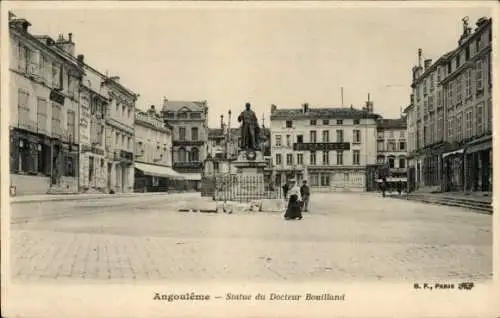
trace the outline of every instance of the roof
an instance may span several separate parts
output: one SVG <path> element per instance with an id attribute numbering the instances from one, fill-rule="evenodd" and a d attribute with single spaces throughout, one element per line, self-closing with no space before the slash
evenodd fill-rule
<path id="1" fill-rule="evenodd" d="M 163 111 L 171 111 L 176 112 L 184 108 L 186 108 L 190 111 L 204 111 L 206 107 L 206 101 L 180 101 L 164 100 L 163 107 Z"/>
<path id="2" fill-rule="evenodd" d="M 337 107 L 333 107 L 315 108 L 309 107 L 305 113 L 302 108 L 286 109 L 275 109 L 271 114 L 271 120 L 275 119 L 296 118 L 322 118 L 327 119 L 331 118 L 340 119 L 350 119 L 367 118 L 371 118 L 375 119 L 380 118 L 380 115 L 366 111 L 367 110 L 360 110 L 355 108 Z"/>
<path id="3" fill-rule="evenodd" d="M 377 120 L 377 128 L 380 129 L 406 129 L 407 125 L 407 123 L 406 118 L 398 118 L 396 119 L 381 119 Z"/>

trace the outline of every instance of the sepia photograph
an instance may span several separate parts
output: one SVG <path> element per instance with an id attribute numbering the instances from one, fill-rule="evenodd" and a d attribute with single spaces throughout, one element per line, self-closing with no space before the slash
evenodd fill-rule
<path id="1" fill-rule="evenodd" d="M 251 309 L 263 313 L 278 305 L 272 316 L 321 316 L 328 316 L 377 315 L 377 311 L 419 316 L 445 313 L 486 314 L 493 303 L 493 136 L 493 64 L 498 8 L 496 3 L 394 2 L 215 2 L 53 2 L 7 1 L 2 3 L 2 276 L 6 318 L 40 316 L 43 308 L 50 308 L 52 316 L 70 317 L 169 316 L 176 307 L 176 316 L 250 316 Z M 443 308 L 424 311 L 411 298 Z M 50 286 L 51 292 L 41 292 L 42 286 Z"/>

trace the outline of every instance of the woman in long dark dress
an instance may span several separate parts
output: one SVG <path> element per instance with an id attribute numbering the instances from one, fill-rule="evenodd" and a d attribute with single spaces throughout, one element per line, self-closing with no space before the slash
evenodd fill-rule
<path id="1" fill-rule="evenodd" d="M 294 183 L 293 184 L 290 191 L 289 189 L 289 198 L 287 208 L 284 217 L 287 220 L 298 219 L 302 219 L 301 204 L 301 200 L 300 189 L 296 183 L 294 179 L 290 181 Z"/>

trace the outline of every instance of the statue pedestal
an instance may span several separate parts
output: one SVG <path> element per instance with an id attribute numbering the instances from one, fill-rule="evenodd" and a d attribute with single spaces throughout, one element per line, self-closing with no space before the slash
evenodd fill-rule
<path id="1" fill-rule="evenodd" d="M 258 151 L 246 151 L 244 150 L 239 153 L 237 160 L 233 162 L 233 166 L 237 168 L 238 172 L 235 178 L 235 183 L 233 184 L 234 198 L 236 201 L 245 202 L 266 198 L 266 193 L 264 175 L 264 168 L 266 165 L 262 152 Z"/>

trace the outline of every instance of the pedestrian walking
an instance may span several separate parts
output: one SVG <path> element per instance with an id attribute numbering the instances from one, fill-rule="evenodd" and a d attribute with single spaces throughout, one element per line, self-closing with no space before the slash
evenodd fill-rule
<path id="1" fill-rule="evenodd" d="M 286 202 L 287 199 L 287 196 L 289 188 L 288 182 L 284 182 L 286 183 L 282 186 L 283 194 L 283 196 Z"/>
<path id="2" fill-rule="evenodd" d="M 308 212 L 308 208 L 310 195 L 310 189 L 308 185 L 306 180 L 304 180 L 302 185 L 300 189 L 300 192 L 302 200 L 302 211 L 304 212 Z"/>
<path id="3" fill-rule="evenodd" d="M 289 198 L 288 203 L 285 214 L 284 216 L 285 220 L 302 219 L 301 206 L 301 202 L 302 200 L 300 192 L 300 188 L 297 184 L 294 178 L 293 180 L 290 180 L 291 184 L 291 188 L 289 191 Z"/>

